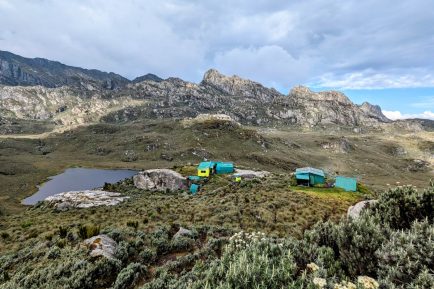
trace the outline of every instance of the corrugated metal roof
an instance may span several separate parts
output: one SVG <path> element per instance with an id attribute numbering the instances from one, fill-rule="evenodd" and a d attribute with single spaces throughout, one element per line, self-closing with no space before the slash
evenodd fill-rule
<path id="1" fill-rule="evenodd" d="M 325 174 L 323 170 L 310 167 L 306 167 L 304 168 L 297 168 L 296 170 L 296 174 L 306 174 L 308 173 L 317 175 L 325 177 Z"/>
<path id="2" fill-rule="evenodd" d="M 198 167 L 198 169 L 202 169 L 213 168 L 213 167 L 215 163 L 213 162 L 201 162 Z"/>

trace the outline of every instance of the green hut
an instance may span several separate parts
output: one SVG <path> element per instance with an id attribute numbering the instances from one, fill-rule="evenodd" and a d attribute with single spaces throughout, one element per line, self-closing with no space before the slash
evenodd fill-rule
<path id="1" fill-rule="evenodd" d="M 297 168 L 295 174 L 298 186 L 299 185 L 313 186 L 319 184 L 324 184 L 325 182 L 325 174 L 323 170 L 309 167 L 304 167 L 306 168 Z"/>
<path id="2" fill-rule="evenodd" d="M 354 192 L 357 191 L 357 179 L 355 178 L 346 177 L 342 176 L 337 176 L 336 179 L 335 183 L 335 187 L 341 188 L 345 190 L 346 191 L 350 191 Z"/>

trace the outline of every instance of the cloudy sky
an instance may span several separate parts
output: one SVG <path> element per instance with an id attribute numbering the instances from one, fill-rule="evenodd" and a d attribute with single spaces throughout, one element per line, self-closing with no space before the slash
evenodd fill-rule
<path id="1" fill-rule="evenodd" d="M 0 0 L 0 50 L 6 50 L 28 57 L 42 57 L 63 62 L 70 65 L 116 72 L 130 79 L 151 72 L 163 77 L 175 76 L 198 83 L 207 69 L 216 68 L 225 74 L 235 74 L 258 81 L 286 93 L 293 85 L 304 84 L 316 90 L 337 89 L 346 92 L 354 102 L 360 103 L 365 100 L 380 105 L 389 117 L 397 118 L 418 116 L 434 119 L 434 2 L 430 0 L 295 0 L 243 0 L 239 1 L 219 0 L 177 0 L 157 1 L 121 0 Z"/>

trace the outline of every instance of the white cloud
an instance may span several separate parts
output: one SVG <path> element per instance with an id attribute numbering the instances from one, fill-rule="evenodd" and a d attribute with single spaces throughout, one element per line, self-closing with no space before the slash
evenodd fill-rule
<path id="1" fill-rule="evenodd" d="M 426 72 L 416 71 L 412 74 L 404 74 L 404 75 L 389 73 L 378 73 L 371 70 L 365 70 L 367 71 L 353 72 L 342 75 L 338 75 L 331 73 L 323 74 L 319 79 L 312 83 L 312 86 L 345 89 L 370 89 L 393 88 L 403 88 L 426 87 L 434 86 L 434 75 Z"/>
<path id="2" fill-rule="evenodd" d="M 429 119 L 434 120 L 434 112 L 430 111 L 424 111 L 423 113 L 417 114 L 408 114 L 402 113 L 399 111 L 392 111 L 382 110 L 383 114 L 388 118 L 394 120 L 403 119 L 420 118 L 425 119 Z"/>
<path id="3" fill-rule="evenodd" d="M 214 60 L 214 66 L 222 72 L 226 74 L 235 74 L 262 82 L 267 85 L 272 86 L 279 86 L 279 84 L 285 84 L 286 87 L 293 85 L 306 78 L 309 72 L 311 64 L 308 59 L 301 58 L 297 60 L 289 54 L 286 50 L 279 46 L 274 45 L 255 48 L 237 48 L 221 53 L 217 54 Z"/>

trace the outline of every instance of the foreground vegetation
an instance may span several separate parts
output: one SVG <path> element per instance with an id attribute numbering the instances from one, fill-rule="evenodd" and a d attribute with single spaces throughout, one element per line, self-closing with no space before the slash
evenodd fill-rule
<path id="1" fill-rule="evenodd" d="M 211 202 L 207 203 L 204 196 L 184 197 L 183 209 L 188 212 L 199 213 L 192 203 L 203 203 L 209 211 L 208 218 L 185 220 L 180 212 L 172 221 L 159 224 L 157 220 L 174 212 L 164 205 L 150 214 L 149 206 L 138 212 L 141 207 L 132 205 L 140 201 L 139 192 L 131 192 L 128 182 L 116 185 L 117 190 L 130 191 L 131 200 L 119 207 L 56 213 L 42 207 L 27 211 L 25 215 L 8 220 L 7 230 L 2 230 L 2 242 L 13 236 L 4 246 L 9 249 L 0 257 L 0 288 L 141 288 L 145 289 L 198 288 L 393 288 L 431 288 L 434 284 L 434 185 L 422 191 L 411 186 L 397 187 L 381 194 L 377 203 L 367 210 L 357 219 L 319 220 L 316 225 L 305 229 L 302 235 L 294 237 L 289 225 L 267 230 L 256 223 L 250 223 L 246 213 L 241 216 L 244 230 L 240 231 L 239 217 L 228 207 L 230 213 L 222 224 L 217 224 L 212 214 L 225 214 L 217 212 Z M 82 239 L 103 232 L 120 244 L 114 259 L 88 257 L 88 248 L 82 245 Z M 239 198 L 241 192 L 254 191 L 260 183 L 226 193 L 218 193 L 223 204 L 238 197 L 238 207 L 245 208 L 244 200 Z M 173 238 L 180 225 L 192 230 L 191 236 Z M 255 207 L 261 204 L 261 195 L 250 194 L 246 197 Z M 297 196 L 309 204 L 311 196 L 293 192 Z M 129 222 L 119 225 L 124 220 L 120 211 L 129 212 Z M 177 195 L 165 195 L 171 202 L 176 201 Z M 39 214 L 47 221 L 44 225 L 36 218 Z M 299 212 L 301 204 L 294 204 L 293 210 Z M 111 226 L 104 221 L 114 215 Z M 84 220 L 94 224 L 77 225 Z M 149 194 L 141 197 L 156 201 Z M 296 220 L 287 222 L 297 226 Z M 276 203 L 281 202 L 275 194 Z M 37 230 L 40 225 L 44 231 Z M 54 224 L 63 224 L 56 228 Z M 64 221 L 71 222 L 68 226 Z"/>

